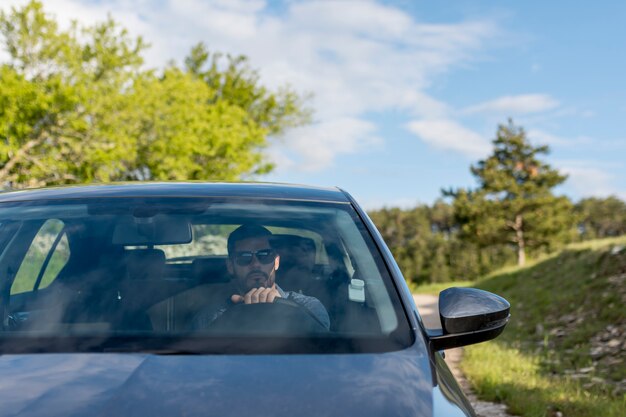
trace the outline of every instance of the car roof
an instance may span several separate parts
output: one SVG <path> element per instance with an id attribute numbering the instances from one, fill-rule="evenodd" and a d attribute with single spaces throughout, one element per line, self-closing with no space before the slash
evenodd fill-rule
<path id="1" fill-rule="evenodd" d="M 348 197 L 341 189 L 288 184 L 243 182 L 239 183 L 177 182 L 137 182 L 127 183 L 57 187 L 12 191 L 0 193 L 0 203 L 39 200 L 54 200 L 95 198 L 138 197 L 235 197 L 334 202 L 349 203 Z"/>

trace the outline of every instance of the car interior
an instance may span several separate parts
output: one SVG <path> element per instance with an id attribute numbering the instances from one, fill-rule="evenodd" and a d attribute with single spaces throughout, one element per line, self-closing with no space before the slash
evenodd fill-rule
<path id="1" fill-rule="evenodd" d="M 195 331 L 190 326 L 195 315 L 208 305 L 225 303 L 233 292 L 233 281 L 226 268 L 227 256 L 224 243 L 229 232 L 249 219 L 231 215 L 211 218 L 214 223 L 206 223 L 209 217 L 166 216 L 154 226 L 140 216 L 133 226 L 117 217 L 36 219 L 23 221 L 5 221 L 1 226 L 5 232 L 0 243 L 0 267 L 9 272 L 3 282 L 3 304 L 7 306 L 5 330 L 47 333 L 115 332 L 175 334 Z M 281 264 L 275 280 L 284 291 L 292 291 L 315 297 L 325 306 L 331 320 L 330 332 L 342 332 L 379 334 L 381 330 L 378 313 L 366 286 L 358 287 L 351 284 L 360 282 L 359 269 L 339 236 L 328 225 L 313 231 L 305 220 L 270 218 L 253 220 L 273 230 L 271 244 L 279 255 Z M 269 316 L 274 321 L 287 320 L 289 308 Z M 211 238 L 219 248 L 202 252 L 202 248 L 211 248 Z M 204 245 L 193 245 L 204 238 Z"/>

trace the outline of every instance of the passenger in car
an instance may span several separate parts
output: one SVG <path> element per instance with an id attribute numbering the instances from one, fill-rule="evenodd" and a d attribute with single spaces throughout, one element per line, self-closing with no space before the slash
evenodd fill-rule
<path id="1" fill-rule="evenodd" d="M 277 281 L 282 289 L 311 295 L 315 292 L 310 288 L 315 279 L 314 272 L 316 257 L 316 247 L 313 239 L 308 238 L 295 235 L 273 235 L 271 241 L 273 248 L 275 248 L 280 257 L 280 268 L 277 272 Z"/>
<path id="2" fill-rule="evenodd" d="M 232 305 L 242 303 L 248 304 L 261 303 L 272 303 L 277 298 L 284 298 L 292 301 L 307 309 L 314 317 L 328 329 L 330 325 L 330 320 L 326 309 L 318 299 L 292 291 L 285 291 L 276 284 L 276 272 L 279 268 L 280 262 L 280 257 L 272 247 L 270 243 L 272 233 L 266 228 L 256 225 L 242 225 L 230 234 L 227 244 L 228 253 L 227 268 L 229 273 L 233 276 L 235 285 L 234 293 L 224 305 L 216 306 L 208 306 L 199 312 L 192 321 L 192 328 L 197 330 L 206 329 Z"/>

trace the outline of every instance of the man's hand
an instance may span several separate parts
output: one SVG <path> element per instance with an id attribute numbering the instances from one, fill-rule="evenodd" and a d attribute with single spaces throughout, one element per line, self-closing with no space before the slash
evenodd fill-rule
<path id="1" fill-rule="evenodd" d="M 255 288 L 249 291 L 243 296 L 235 294 L 231 296 L 231 301 L 236 304 L 241 303 L 249 304 L 260 303 L 273 303 L 275 298 L 281 298 L 281 296 L 274 284 L 272 287 L 266 288 L 265 287 Z"/>

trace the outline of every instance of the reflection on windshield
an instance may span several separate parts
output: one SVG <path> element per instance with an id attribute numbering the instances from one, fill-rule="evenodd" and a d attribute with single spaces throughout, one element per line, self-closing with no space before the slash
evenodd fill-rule
<path id="1" fill-rule="evenodd" d="M 0 269 L 9 273 L 2 277 L 3 336 L 52 340 L 62 338 L 94 338 L 102 341 L 120 337 L 169 340 L 168 346 L 155 344 L 153 349 L 188 349 L 172 340 L 187 341 L 197 338 L 334 338 L 340 340 L 374 339 L 410 342 L 410 332 L 392 284 L 373 244 L 349 205 L 330 203 L 285 203 L 229 200 L 153 198 L 149 199 L 106 199 L 75 201 L 69 206 L 57 202 L 6 204 L 0 205 Z"/>

